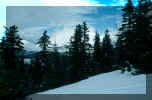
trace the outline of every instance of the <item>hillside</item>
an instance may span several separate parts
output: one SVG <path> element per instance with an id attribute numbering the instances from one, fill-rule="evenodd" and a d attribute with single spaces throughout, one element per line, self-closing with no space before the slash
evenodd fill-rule
<path id="1" fill-rule="evenodd" d="M 123 75 L 120 70 L 116 70 L 118 71 L 115 71 L 107 73 L 97 75 L 81 81 L 73 84 L 68 85 L 54 89 L 39 93 L 40 94 L 146 94 L 146 75 L 138 75 L 134 76 L 127 72 L 126 71 Z"/>

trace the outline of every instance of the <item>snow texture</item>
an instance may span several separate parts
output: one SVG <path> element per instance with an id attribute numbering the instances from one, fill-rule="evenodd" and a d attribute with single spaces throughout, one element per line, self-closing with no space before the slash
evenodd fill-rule
<path id="1" fill-rule="evenodd" d="M 97 75 L 81 81 L 79 82 L 68 85 L 54 89 L 45 91 L 43 92 L 37 93 L 40 94 L 146 94 L 146 75 L 143 74 L 134 76 L 129 73 L 130 72 L 125 72 L 123 75 L 120 70 L 116 70 L 118 71 L 115 71 L 107 73 Z"/>

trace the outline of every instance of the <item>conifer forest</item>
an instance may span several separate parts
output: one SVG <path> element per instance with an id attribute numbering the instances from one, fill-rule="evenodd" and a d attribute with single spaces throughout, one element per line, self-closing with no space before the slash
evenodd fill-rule
<path id="1" fill-rule="evenodd" d="M 151 0 L 139 0 L 137 6 L 132 5 L 132 0 L 128 0 L 128 2 L 121 8 L 122 14 L 122 21 L 117 30 L 116 38 L 117 37 L 116 42 L 112 42 L 111 36 L 111 32 L 107 27 L 104 31 L 104 36 L 102 40 L 100 36 L 100 32 L 96 31 L 93 43 L 92 45 L 89 41 L 89 27 L 87 21 L 84 21 L 76 25 L 75 26 L 72 35 L 67 43 L 63 46 L 64 50 L 62 51 L 56 42 L 51 40 L 49 34 L 48 30 L 43 30 L 40 37 L 35 44 L 40 48 L 40 51 L 34 52 L 29 52 L 24 49 L 24 44 L 20 35 L 20 31 L 18 25 L 14 25 L 7 27 L 6 25 L 4 35 L 0 41 L 0 100 L 26 100 L 26 96 L 30 95 L 34 93 L 56 88 L 65 85 L 77 82 L 81 80 L 86 79 L 91 76 L 94 76 L 103 73 L 111 72 L 117 70 L 121 70 L 122 74 L 126 71 L 131 72 L 129 71 L 135 70 L 134 75 L 145 74 L 152 73 L 152 15 L 149 15 L 149 13 L 152 9 L 152 4 Z"/>

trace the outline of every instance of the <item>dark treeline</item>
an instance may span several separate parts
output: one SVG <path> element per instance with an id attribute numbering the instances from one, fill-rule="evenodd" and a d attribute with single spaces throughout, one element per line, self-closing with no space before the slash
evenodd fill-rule
<path id="1" fill-rule="evenodd" d="M 152 39 L 152 33 L 150 23 L 150 17 L 146 16 L 151 9 L 151 0 L 139 0 L 138 6 L 133 6 L 132 2 L 133 1 L 129 0 L 123 8 L 122 23 L 119 28 L 117 36 L 118 38 L 115 44 L 112 41 L 110 37 L 110 31 L 106 28 L 104 36 L 102 40 L 100 38 L 100 33 L 96 32 L 94 39 L 94 43 L 92 46 L 89 42 L 89 28 L 86 22 L 76 25 L 74 32 L 69 41 L 70 42 L 63 47 L 67 49 L 63 52 L 61 52 L 55 41 L 52 41 L 51 42 L 46 30 L 45 30 L 40 38 L 36 44 L 42 49 L 38 52 L 36 52 L 29 56 L 30 63 L 25 63 L 25 59 L 26 57 L 23 43 L 18 33 L 19 33 L 17 26 L 14 25 L 6 28 L 5 35 L 2 39 L 0 43 L 0 99 L 5 100 L 24 100 L 27 95 L 41 91 L 58 87 L 67 84 L 73 83 L 89 77 L 100 73 L 104 73 L 120 69 L 124 72 L 125 70 L 130 71 L 135 68 L 135 74 L 147 73 L 151 73 L 152 71 L 150 68 L 152 65 L 151 59 L 152 57 L 152 45 L 151 47 Z"/>
<path id="2" fill-rule="evenodd" d="M 147 13 L 151 11 L 151 0 L 139 0 L 138 5 L 138 6 L 134 7 L 131 1 L 132 0 L 128 0 L 128 1 L 124 8 L 122 9 L 123 13 L 122 18 L 123 18 L 122 23 L 119 29 L 118 38 L 116 45 L 117 55 L 118 60 L 117 60 L 119 65 L 120 65 L 123 67 L 127 67 L 128 71 L 132 70 L 130 65 L 131 65 L 141 73 L 141 72 L 146 73 L 152 72 L 152 71 L 150 68 L 152 65 L 151 61 L 150 60 L 152 57 L 152 45 L 151 47 L 152 39 L 152 34 L 151 28 L 152 30 L 150 19 L 152 18 L 147 16 Z"/>

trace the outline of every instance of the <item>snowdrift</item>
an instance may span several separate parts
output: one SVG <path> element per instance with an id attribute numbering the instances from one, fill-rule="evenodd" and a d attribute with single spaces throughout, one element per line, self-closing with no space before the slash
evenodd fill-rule
<path id="1" fill-rule="evenodd" d="M 68 85 L 54 89 L 45 91 L 43 92 L 37 93 L 40 94 L 146 94 L 146 75 L 142 74 L 140 75 L 134 76 L 127 72 L 126 71 L 123 75 L 120 70 L 116 70 L 118 71 L 115 71 L 107 73 L 97 75 L 84 80 L 80 81 L 79 82 Z"/>

